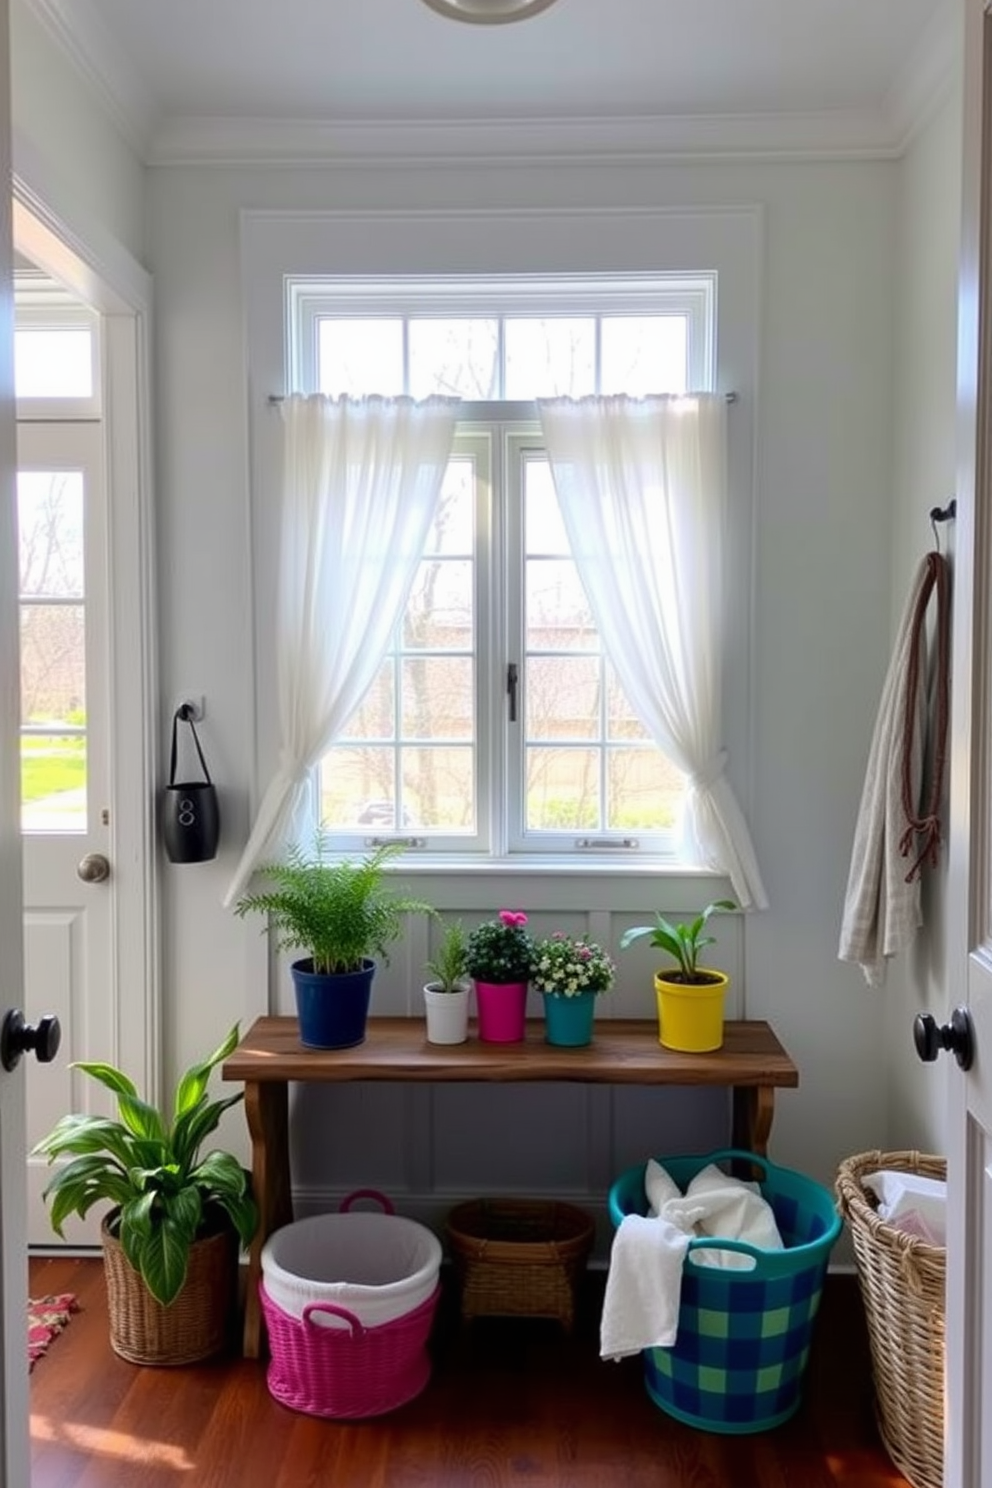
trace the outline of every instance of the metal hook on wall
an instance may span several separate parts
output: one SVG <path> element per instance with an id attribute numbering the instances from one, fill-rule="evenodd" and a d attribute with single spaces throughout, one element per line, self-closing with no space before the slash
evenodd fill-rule
<path id="1" fill-rule="evenodd" d="M 952 498 L 946 507 L 942 508 L 938 506 L 931 508 L 929 514 L 936 552 L 940 553 L 940 544 L 937 524 L 952 520 L 956 517 L 956 499 Z"/>

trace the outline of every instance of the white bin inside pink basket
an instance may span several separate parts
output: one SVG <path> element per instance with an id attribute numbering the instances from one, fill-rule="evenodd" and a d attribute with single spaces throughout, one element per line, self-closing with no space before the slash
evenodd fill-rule
<path id="1" fill-rule="evenodd" d="M 368 1328 L 387 1323 L 413 1311 L 435 1293 L 443 1251 L 439 1240 L 426 1226 L 392 1213 L 352 1212 L 315 1216 L 294 1222 L 273 1233 L 263 1247 L 261 1262 L 265 1289 L 271 1301 L 288 1315 L 302 1320 L 305 1308 L 315 1303 L 329 1303 L 347 1310 Z M 311 1313 L 312 1323 L 329 1328 L 347 1328 L 346 1321 L 326 1312 Z"/>

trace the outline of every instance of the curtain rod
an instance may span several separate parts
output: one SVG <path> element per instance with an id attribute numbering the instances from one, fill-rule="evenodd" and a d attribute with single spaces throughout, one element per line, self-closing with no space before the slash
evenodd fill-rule
<path id="1" fill-rule="evenodd" d="M 269 394 L 267 400 L 269 405 L 276 406 L 283 403 L 288 395 L 283 395 Z M 738 393 L 733 390 L 725 394 L 725 400 L 728 404 L 732 404 L 738 401 Z M 534 400 L 525 400 L 529 402 Z M 692 396 L 691 394 L 686 396 Z"/>

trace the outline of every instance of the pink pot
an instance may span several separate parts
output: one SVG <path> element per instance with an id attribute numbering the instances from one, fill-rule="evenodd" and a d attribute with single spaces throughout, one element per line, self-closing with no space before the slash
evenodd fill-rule
<path id="1" fill-rule="evenodd" d="M 502 1043 L 521 1042 L 525 1035 L 525 1014 L 528 983 L 491 983 L 475 980 L 479 1036 L 481 1041 Z"/>

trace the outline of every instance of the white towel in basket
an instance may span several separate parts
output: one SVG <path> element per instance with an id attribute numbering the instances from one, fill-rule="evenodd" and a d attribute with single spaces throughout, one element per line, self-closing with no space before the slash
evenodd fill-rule
<path id="1" fill-rule="evenodd" d="M 614 1235 L 601 1319 L 600 1353 L 603 1358 L 617 1360 L 646 1348 L 670 1346 L 676 1340 L 683 1265 L 691 1235 L 662 1219 L 632 1214 L 624 1216 Z"/>

